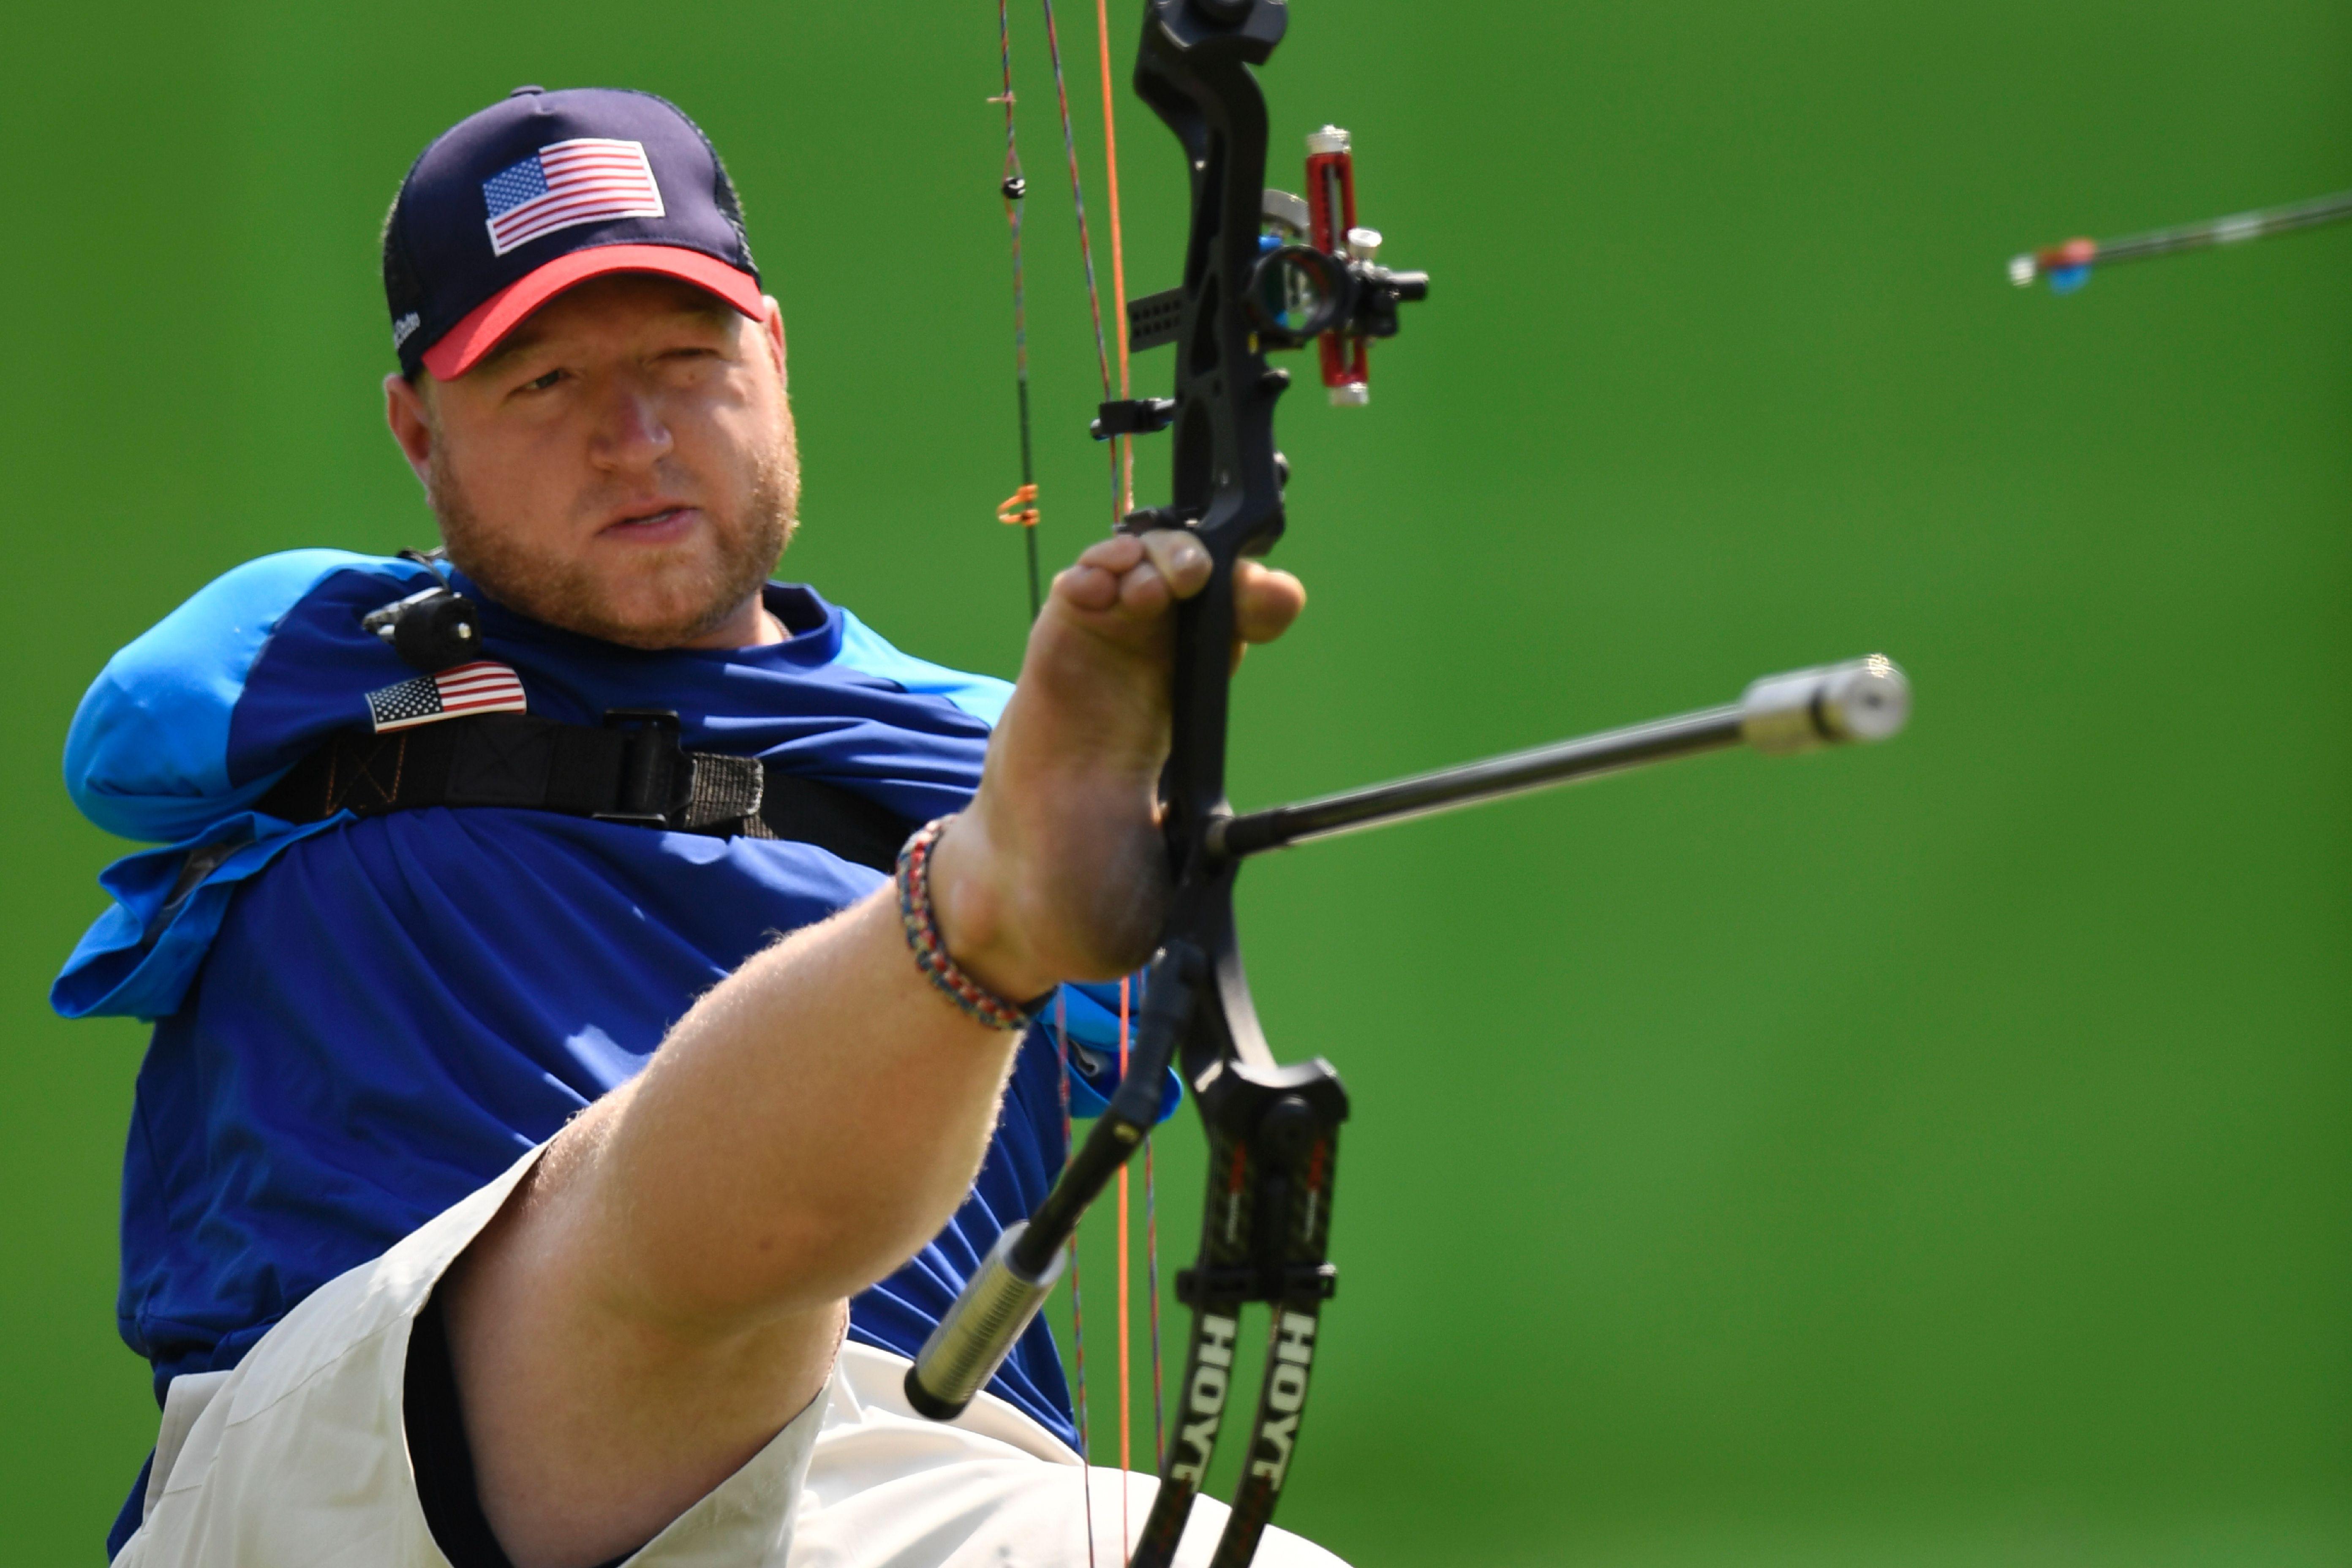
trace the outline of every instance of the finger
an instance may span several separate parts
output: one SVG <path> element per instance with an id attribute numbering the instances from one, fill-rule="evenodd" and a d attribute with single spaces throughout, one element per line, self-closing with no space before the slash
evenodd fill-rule
<path id="1" fill-rule="evenodd" d="M 1255 561 L 1245 560 L 1236 563 L 1234 578 L 1236 637 L 1243 643 L 1270 642 L 1286 631 L 1305 607 L 1307 596 L 1302 582 L 1290 573 L 1265 566 Z"/>

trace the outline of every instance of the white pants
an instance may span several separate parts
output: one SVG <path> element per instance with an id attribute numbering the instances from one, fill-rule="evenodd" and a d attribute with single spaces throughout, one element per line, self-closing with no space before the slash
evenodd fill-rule
<path id="1" fill-rule="evenodd" d="M 402 1405 L 409 1328 L 444 1271 L 482 1229 L 538 1156 L 535 1150 L 498 1179 L 437 1216 L 381 1257 L 322 1286 L 270 1331 L 233 1372 L 173 1380 L 140 1528 L 112 1568 L 447 1568 L 422 1513 L 407 1455 Z M 953 1425 L 917 1417 L 902 1397 L 905 1359 L 863 1346 L 845 1345 L 824 1391 L 762 1450 L 629 1559 L 635 1568 L 1118 1568 L 1121 1511 L 1139 1530 L 1157 1485 L 1153 1478 L 1085 1468 L 1055 1437 L 1010 1404 L 985 1394 Z M 1266 1568 L 1344 1568 L 1338 1559 L 1297 1537 L 1269 1529 L 1256 1558 Z M 1223 1505 L 1203 1499 L 1194 1507 L 1178 1563 L 1205 1564 L 1226 1516 Z M 1095 1540 L 1090 1558 L 1085 1523 L 1090 1486 Z"/>

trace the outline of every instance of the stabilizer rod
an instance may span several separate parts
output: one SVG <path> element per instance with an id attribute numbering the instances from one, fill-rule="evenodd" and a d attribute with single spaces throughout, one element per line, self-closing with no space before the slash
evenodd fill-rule
<path id="1" fill-rule="evenodd" d="M 1911 692 L 1902 671 L 1882 655 L 1763 679 L 1751 683 L 1740 701 L 1297 805 L 1212 821 L 1206 833 L 1211 854 L 1233 858 L 1743 743 L 1769 755 L 1791 754 L 1842 743 L 1882 740 L 1898 731 L 1907 721 Z M 1144 992 L 1134 1063 L 1106 1112 L 1030 1222 L 1009 1228 L 915 1359 L 905 1383 L 914 1408 L 933 1419 L 953 1419 L 990 1380 L 1047 1296 L 1061 1271 L 1060 1253 L 1086 1207 L 1134 1152 L 1157 1119 L 1160 1079 L 1190 1022 L 1200 954 L 1179 943 L 1158 955 Z"/>
<path id="2" fill-rule="evenodd" d="M 1106 1111 L 1068 1162 L 1035 1215 L 1007 1228 L 922 1346 L 905 1376 L 904 1390 L 912 1407 L 929 1419 L 955 1419 L 993 1376 L 1045 1302 L 1063 1269 L 1066 1246 L 1085 1211 L 1139 1147 L 1158 1120 L 1161 1087 L 1171 1060 L 1191 1021 L 1202 958 L 1190 945 L 1178 943 L 1158 953 L 1147 974 L 1132 1058 Z"/>
<path id="3" fill-rule="evenodd" d="M 1906 678 L 1890 659 L 1876 654 L 1841 664 L 1763 678 L 1751 683 L 1739 702 L 1646 722 L 1301 803 L 1236 816 L 1211 824 L 1206 838 L 1212 852 L 1231 858 L 1471 805 L 1743 743 L 1769 755 L 1791 754 L 1834 744 L 1878 742 L 1901 731 L 1908 718 L 1911 694 Z"/>

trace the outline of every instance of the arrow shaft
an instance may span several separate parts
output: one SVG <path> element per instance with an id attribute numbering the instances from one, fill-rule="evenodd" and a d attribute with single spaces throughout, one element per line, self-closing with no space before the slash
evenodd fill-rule
<path id="1" fill-rule="evenodd" d="M 2011 264 L 2011 278 L 2020 286 L 2029 285 L 2034 279 L 2093 267 L 2140 260 L 2266 237 L 2352 217 L 2352 192 L 2345 192 L 2280 206 L 2256 210 L 2099 241 L 2078 238 L 2016 258 Z"/>

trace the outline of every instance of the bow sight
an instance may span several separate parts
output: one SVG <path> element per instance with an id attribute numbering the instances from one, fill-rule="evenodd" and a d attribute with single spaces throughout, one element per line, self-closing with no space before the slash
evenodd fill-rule
<path id="1" fill-rule="evenodd" d="M 1358 227 L 1347 136 L 1328 126 L 1310 139 L 1307 198 L 1265 190 L 1266 113 L 1255 72 L 1283 37 L 1286 0 L 1148 0 L 1135 88 L 1180 141 L 1191 176 L 1192 215 L 1181 285 L 1129 306 L 1130 347 L 1174 346 L 1173 396 L 1105 403 L 1094 428 L 1098 438 L 1172 428 L 1171 500 L 1128 514 L 1122 529 L 1187 528 L 1211 556 L 1210 581 L 1176 611 L 1171 746 L 1160 789 L 1171 885 L 1159 950 L 1147 970 L 1131 1059 L 1119 1089 L 1034 1215 L 1005 1230 L 908 1370 L 905 1393 L 922 1415 L 951 1419 L 980 1394 L 1053 1288 L 1078 1219 L 1151 1131 L 1165 1069 L 1178 1062 L 1209 1139 L 1209 1176 L 1198 1261 L 1177 1279 L 1193 1321 L 1159 1489 L 1130 1559 L 1138 1568 L 1168 1568 L 1204 1479 L 1234 1378 L 1244 1305 L 1270 1306 L 1265 1366 L 1242 1472 L 1211 1568 L 1244 1568 L 1274 1511 L 1299 1435 L 1322 1307 L 1337 1278 L 1326 1257 L 1339 1129 L 1349 1108 L 1336 1071 L 1324 1060 L 1282 1066 L 1265 1041 L 1244 972 L 1233 911 L 1234 880 L 1246 858 L 1268 848 L 1740 743 L 1772 755 L 1892 735 L 1908 716 L 1908 687 L 1883 657 L 1754 682 L 1741 702 L 1294 806 L 1236 816 L 1223 785 L 1236 561 L 1266 552 L 1283 534 L 1285 465 L 1274 443 L 1274 407 L 1291 380 L 1265 353 L 1317 342 L 1334 403 L 1366 401 L 1369 340 L 1395 332 L 1397 305 L 1426 296 L 1427 278 L 1377 267 L 1378 234 Z"/>
<path id="2" fill-rule="evenodd" d="M 1357 223 L 1350 134 L 1328 124 L 1307 136 L 1307 199 L 1269 189 L 1264 198 L 1263 257 L 1251 281 L 1249 306 L 1265 339 L 1275 347 L 1295 347 L 1319 341 L 1323 381 L 1335 405 L 1361 405 L 1369 401 L 1369 340 L 1396 335 L 1399 303 L 1423 301 L 1429 290 L 1426 272 L 1394 272 L 1375 264 L 1382 236 Z"/>
<path id="3" fill-rule="evenodd" d="M 1370 402 L 1369 341 L 1398 334 L 1400 304 L 1425 300 L 1430 280 L 1425 271 L 1395 271 L 1376 264 L 1382 234 L 1357 223 L 1350 134 L 1329 124 L 1307 135 L 1307 198 L 1270 187 L 1262 194 L 1256 258 L 1242 293 L 1259 349 L 1279 351 L 1319 345 L 1322 379 L 1334 406 L 1360 406 Z M 1176 341 L 1183 317 L 1185 289 L 1181 287 L 1131 301 L 1128 308 L 1129 349 L 1139 353 Z M 1175 416 L 1175 399 L 1147 398 L 1106 401 L 1090 428 L 1097 439 L 1164 430 Z"/>

